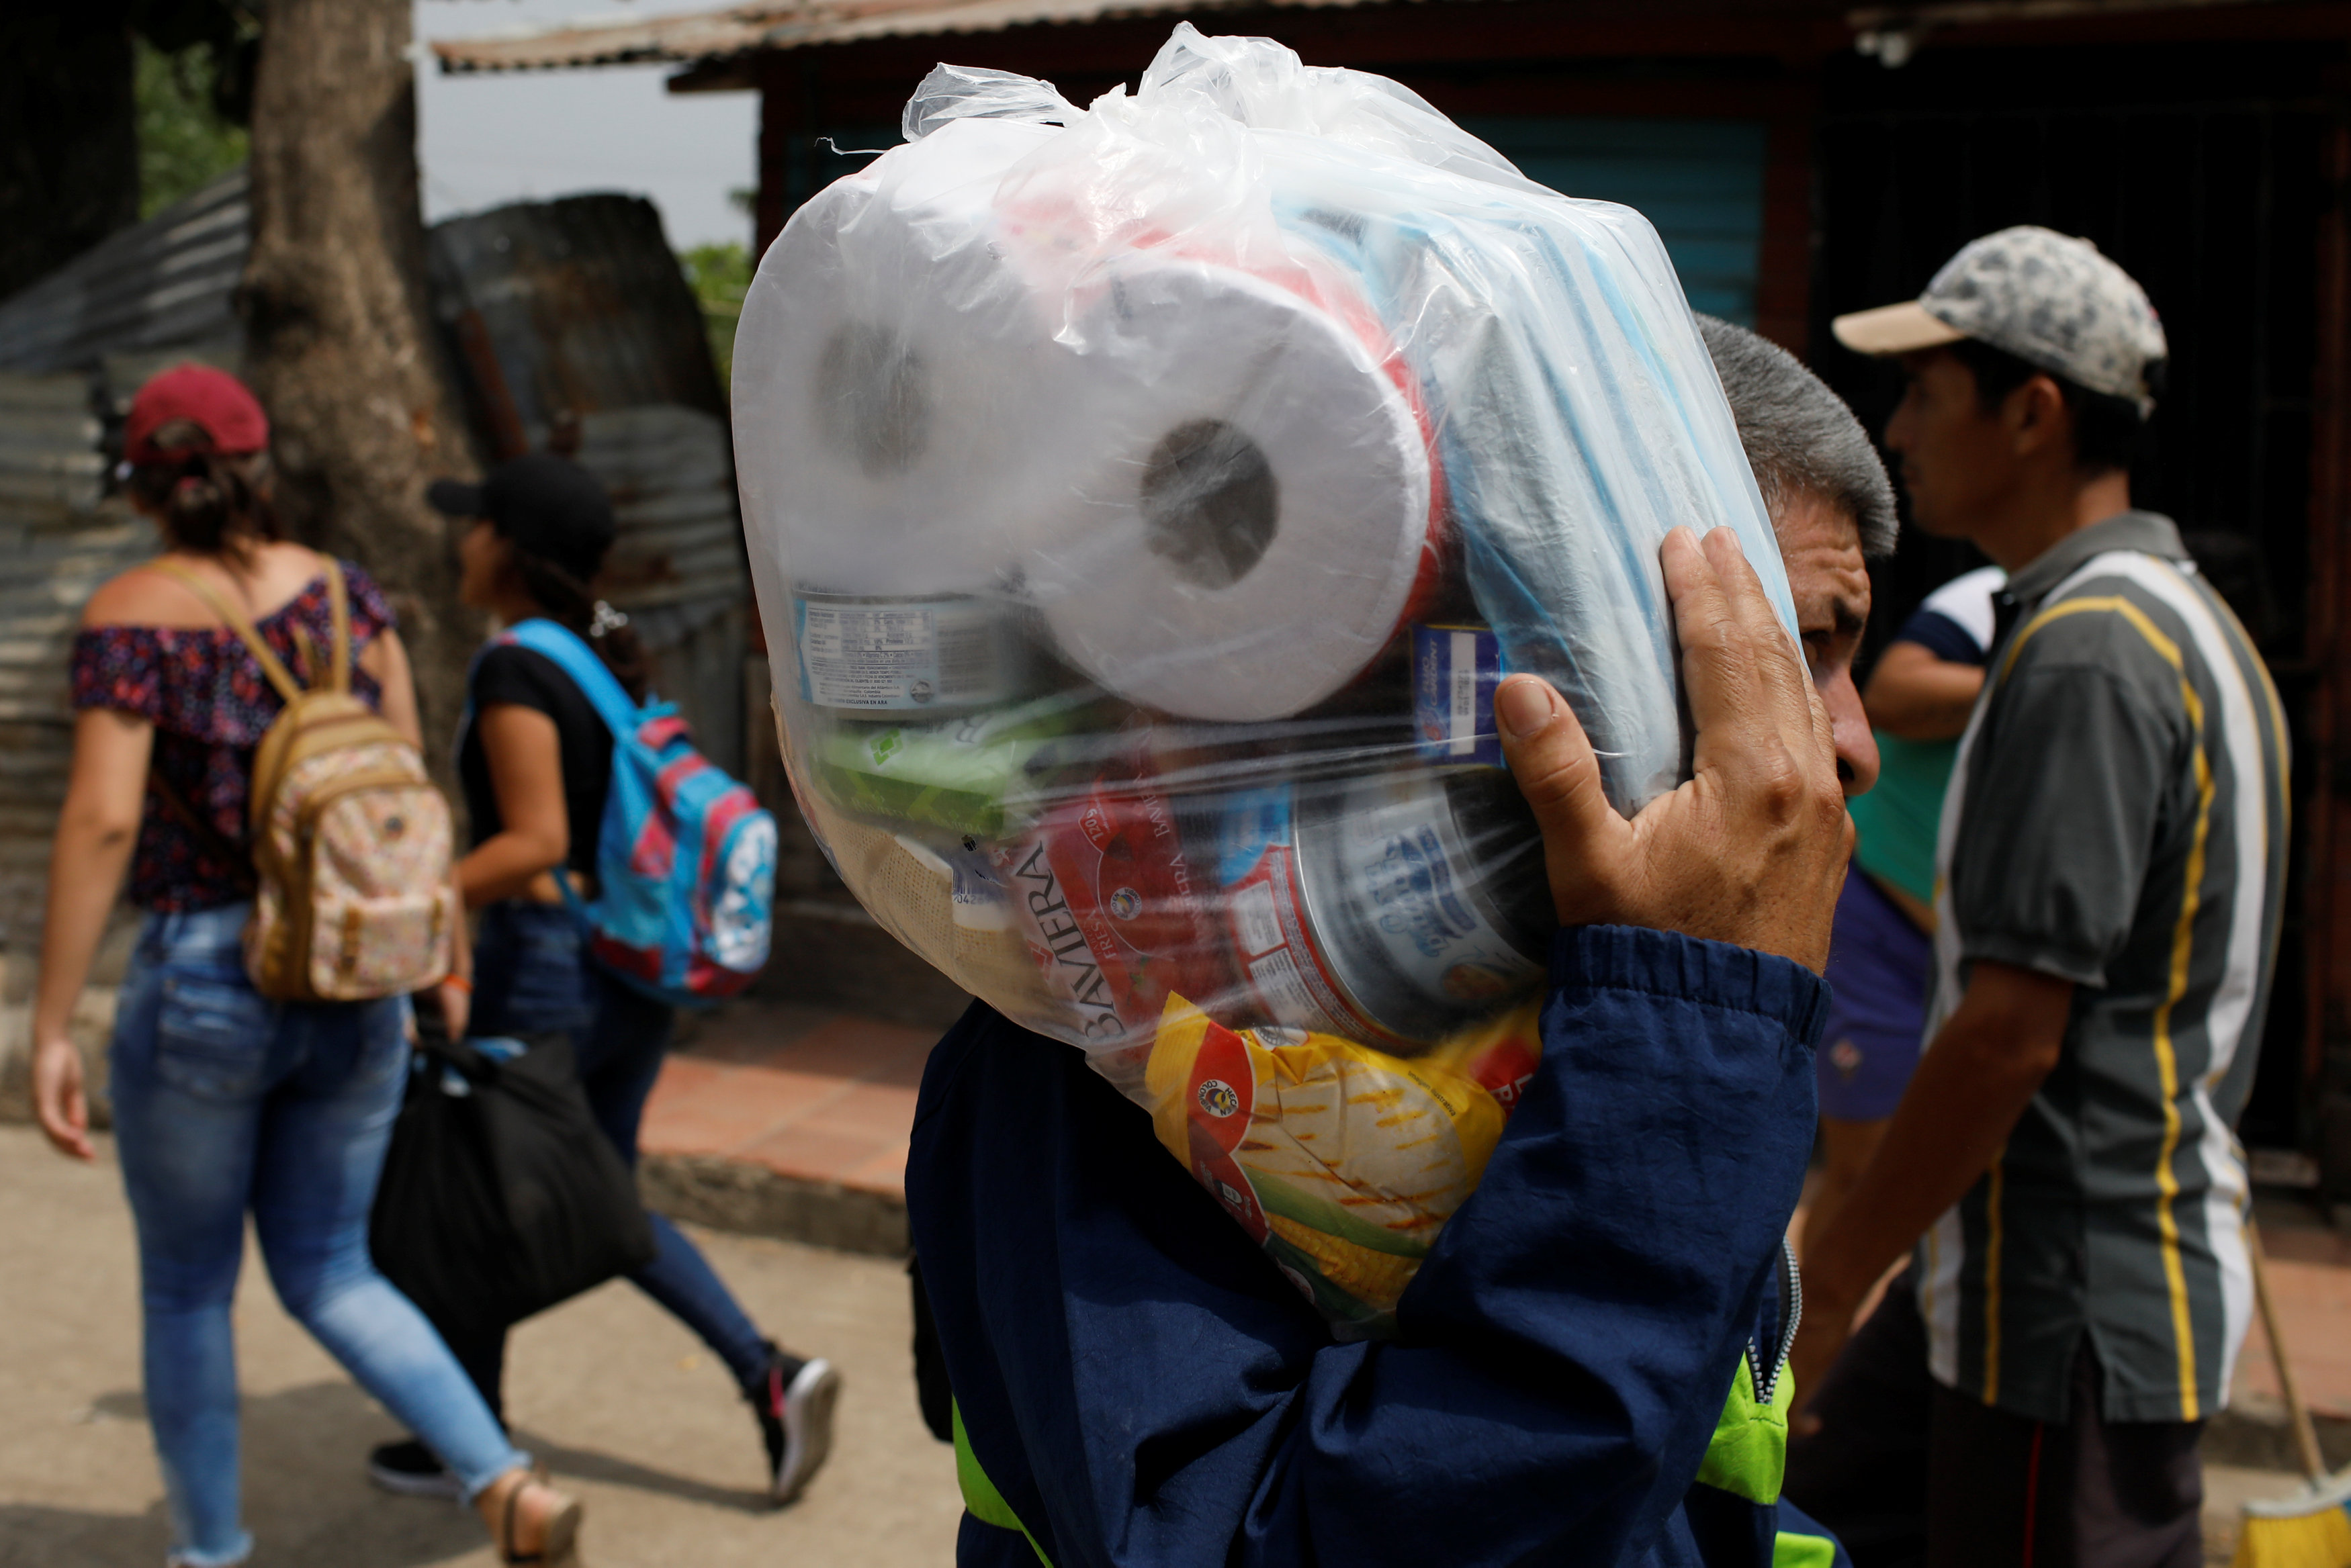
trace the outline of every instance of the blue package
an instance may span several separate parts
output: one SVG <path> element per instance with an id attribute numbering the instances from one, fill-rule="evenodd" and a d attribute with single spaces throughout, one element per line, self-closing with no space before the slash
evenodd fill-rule
<path id="1" fill-rule="evenodd" d="M 1499 639 L 1489 627 L 1466 625 L 1417 625 L 1413 629 L 1412 676 L 1416 740 L 1419 755 L 1426 761 L 1505 766 L 1493 718 L 1493 695 L 1503 673 Z"/>

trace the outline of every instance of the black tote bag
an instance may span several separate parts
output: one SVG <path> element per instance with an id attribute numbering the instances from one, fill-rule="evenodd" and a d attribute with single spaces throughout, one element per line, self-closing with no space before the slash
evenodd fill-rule
<path id="1" fill-rule="evenodd" d="M 427 1034 L 397 1119 L 371 1220 L 370 1246 L 378 1269 L 448 1334 L 490 1334 L 653 1260 L 655 1245 L 632 1173 L 594 1121 L 576 1074 L 569 1039 L 560 1034 L 522 1037 L 528 1049 L 506 1060 Z"/>

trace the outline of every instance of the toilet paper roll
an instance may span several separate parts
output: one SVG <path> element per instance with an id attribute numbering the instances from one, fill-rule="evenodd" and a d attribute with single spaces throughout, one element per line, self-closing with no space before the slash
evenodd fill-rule
<path id="1" fill-rule="evenodd" d="M 1411 399 L 1355 326 L 1291 293 L 1229 266 L 1142 257 L 1114 269 L 1075 329 L 1085 388 L 1081 441 L 1097 460 L 1029 563 L 1027 583 L 1065 658 L 1098 682 L 1131 701 L 1188 718 L 1239 722 L 1292 715 L 1339 691 L 1380 654 L 1434 573 L 1434 490 L 1428 436 Z"/>
<path id="2" fill-rule="evenodd" d="M 1057 131 L 1044 126 L 968 120 L 925 140 L 924 160 L 883 160 L 864 173 L 835 182 L 803 206 L 769 250 L 748 294 L 735 349 L 734 411 L 746 529 L 764 604 L 797 587 L 841 595 L 922 596 L 989 590 L 1017 561 L 1043 507 L 1037 492 L 1064 488 L 1068 457 L 1039 434 L 1060 428 L 1078 393 L 1066 354 L 1055 352 L 1040 298 L 999 241 L 992 202 L 1004 171 Z"/>

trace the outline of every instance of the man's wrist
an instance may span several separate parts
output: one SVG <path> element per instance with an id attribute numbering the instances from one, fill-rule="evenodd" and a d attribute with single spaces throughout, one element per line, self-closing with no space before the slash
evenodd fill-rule
<path id="1" fill-rule="evenodd" d="M 1807 1236 L 1800 1261 L 1807 1313 L 1817 1313 L 1825 1320 L 1847 1317 L 1858 1308 L 1870 1285 L 1875 1282 L 1875 1274 L 1860 1277 L 1867 1272 L 1857 1267 L 1837 1233 L 1834 1230 L 1816 1239 Z"/>
<path id="2" fill-rule="evenodd" d="M 1562 926 L 1552 944 L 1551 981 L 1557 990 L 1625 988 L 1667 995 L 1701 994 L 1717 1003 L 1782 1018 L 1794 1032 L 1805 1033 L 1824 1015 L 1829 992 L 1819 976 L 1797 961 L 1777 953 L 1718 938 L 1621 920 Z"/>

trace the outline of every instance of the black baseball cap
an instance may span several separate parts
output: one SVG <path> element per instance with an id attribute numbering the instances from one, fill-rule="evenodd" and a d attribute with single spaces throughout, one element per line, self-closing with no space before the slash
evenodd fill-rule
<path id="1" fill-rule="evenodd" d="M 523 455 L 498 464 L 477 484 L 448 479 L 436 480 L 428 487 L 427 499 L 435 509 L 452 517 L 488 519 L 496 532 L 523 550 L 549 561 L 585 583 L 595 576 L 616 536 L 616 517 L 603 486 L 580 464 L 559 455 L 541 452 Z"/>

